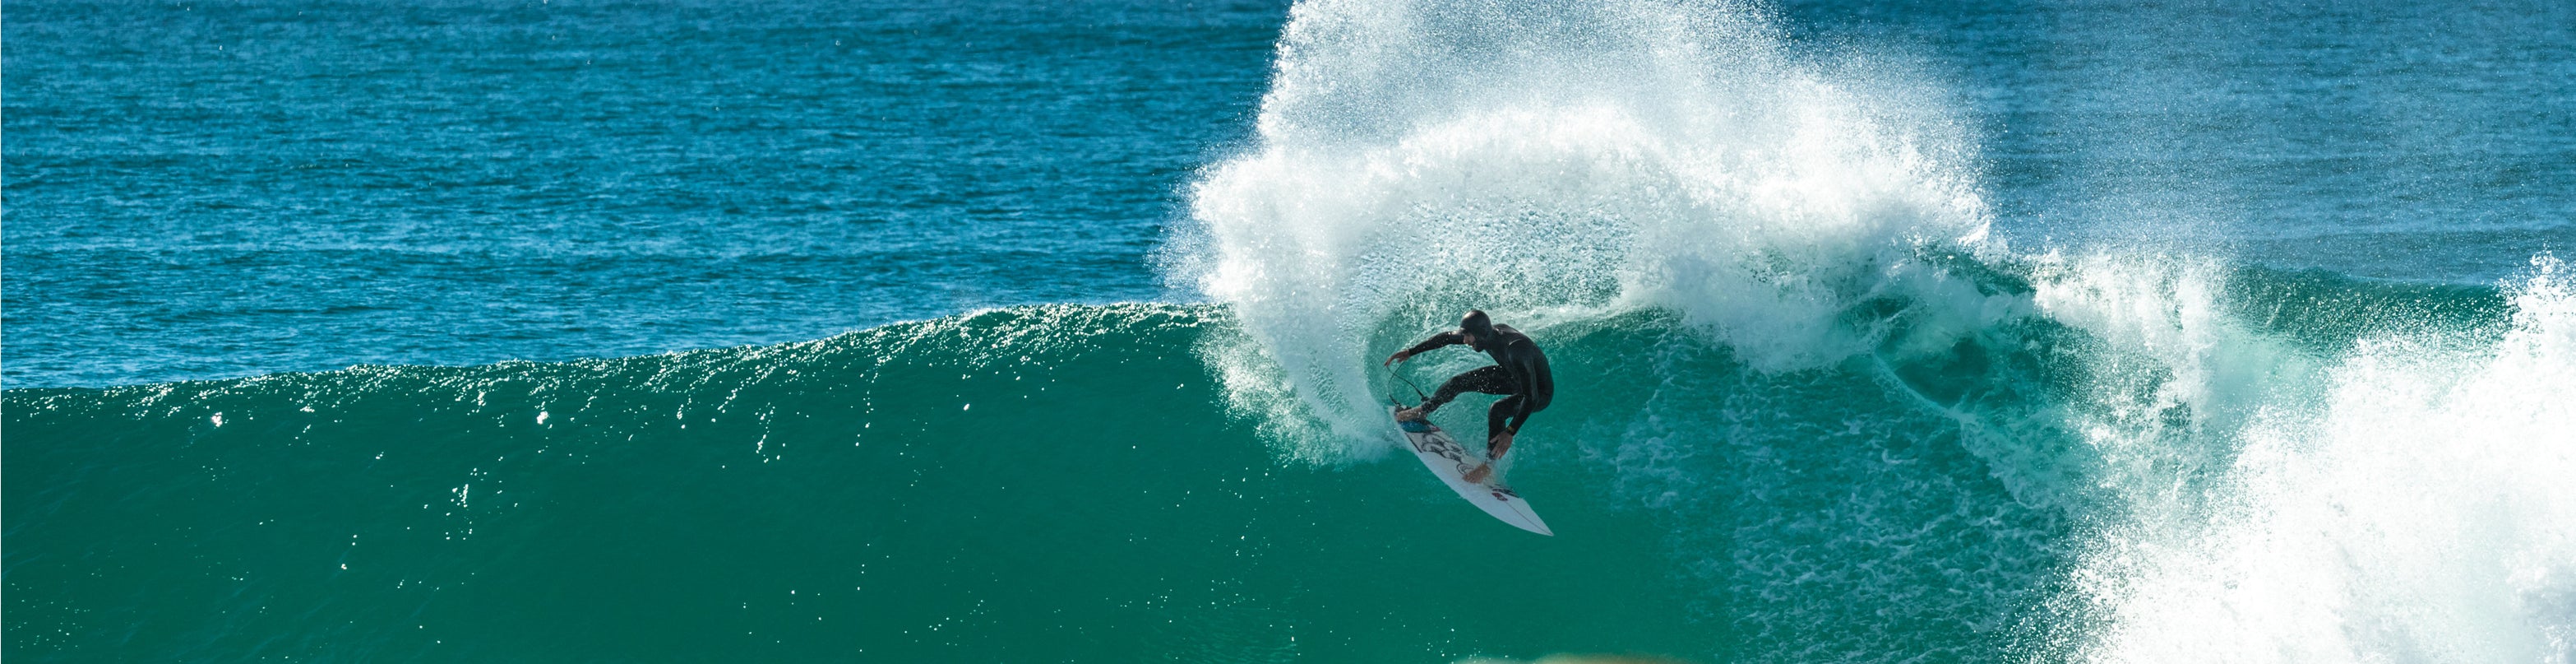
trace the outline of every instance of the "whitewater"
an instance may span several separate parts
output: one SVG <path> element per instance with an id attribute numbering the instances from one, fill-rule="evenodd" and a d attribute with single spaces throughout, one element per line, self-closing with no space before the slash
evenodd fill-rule
<path id="1" fill-rule="evenodd" d="M 1613 651 L 1713 662 L 2576 662 L 2576 273 L 2547 246 L 2526 247 L 2519 271 L 2485 285 L 2385 280 L 2252 264 L 2215 242 L 2008 236 L 1975 118 L 1939 77 L 1886 50 L 1804 44 L 1770 7 L 1726 2 L 1464 3 L 1316 0 L 1290 8 L 1248 138 L 1191 173 L 1154 265 L 1177 295 L 1160 301 L 990 307 L 804 341 L 615 358 L 450 367 L 382 365 L 101 388 L 15 388 L 5 392 L 7 653 L 31 660 L 809 661 L 1465 661 Z M 1382 404 L 1409 389 L 1377 360 L 1474 307 L 1531 334 L 1554 360 L 1558 397 L 1514 446 L 1511 480 L 1558 533 L 1534 538 L 1477 514 L 1396 453 Z M 1483 361 L 1453 350 L 1396 369 L 1424 385 Z M 1481 403 L 1442 412 L 1443 425 L 1470 431 Z"/>

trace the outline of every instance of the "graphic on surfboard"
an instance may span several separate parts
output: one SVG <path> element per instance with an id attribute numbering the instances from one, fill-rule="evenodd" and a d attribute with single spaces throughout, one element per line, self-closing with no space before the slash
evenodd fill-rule
<path id="1" fill-rule="evenodd" d="M 1416 454 L 1432 472 L 1461 496 L 1487 513 L 1504 522 L 1533 533 L 1552 536 L 1552 532 L 1524 500 L 1505 484 L 1499 472 L 1489 475 L 1484 483 L 1471 483 L 1463 479 L 1464 474 L 1481 464 L 1482 460 L 1472 455 L 1443 430 L 1428 421 L 1398 421 L 1398 425 L 1410 450 Z M 1390 407 L 1391 418 L 1401 407 Z"/>

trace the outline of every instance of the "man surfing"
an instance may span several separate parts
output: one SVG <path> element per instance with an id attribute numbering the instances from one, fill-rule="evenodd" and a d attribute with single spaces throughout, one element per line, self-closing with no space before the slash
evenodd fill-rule
<path id="1" fill-rule="evenodd" d="M 1439 333 L 1405 350 L 1398 351 L 1382 362 L 1382 366 L 1403 362 L 1415 354 L 1451 345 L 1465 344 L 1492 357 L 1497 365 L 1466 371 L 1447 380 L 1429 398 L 1417 406 L 1397 412 L 1398 421 L 1421 420 L 1463 392 L 1509 395 L 1493 403 L 1488 412 L 1488 462 L 1461 476 L 1468 483 L 1482 483 L 1509 449 L 1515 436 L 1531 415 L 1549 406 L 1553 389 L 1548 361 L 1537 345 L 1527 336 L 1506 325 L 1493 324 L 1485 312 L 1472 309 L 1463 316 L 1458 330 Z"/>

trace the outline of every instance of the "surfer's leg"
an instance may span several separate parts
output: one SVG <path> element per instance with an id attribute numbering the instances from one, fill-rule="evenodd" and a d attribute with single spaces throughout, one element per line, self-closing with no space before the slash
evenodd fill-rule
<path id="1" fill-rule="evenodd" d="M 1418 409 L 1421 414 L 1426 415 L 1465 392 L 1477 392 L 1493 394 L 1504 394 L 1512 391 L 1508 372 L 1499 366 L 1488 366 L 1459 374 L 1447 380 Z"/>
<path id="2" fill-rule="evenodd" d="M 1518 410 L 1520 402 L 1527 397 L 1520 395 L 1514 395 L 1494 402 L 1488 411 L 1488 458 L 1495 458 L 1499 457 L 1492 445 L 1494 438 L 1504 432 L 1507 419 Z"/>

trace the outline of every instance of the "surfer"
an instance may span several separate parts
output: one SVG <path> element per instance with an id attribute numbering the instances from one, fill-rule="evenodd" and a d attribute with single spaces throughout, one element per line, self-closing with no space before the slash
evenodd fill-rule
<path id="1" fill-rule="evenodd" d="M 1492 357 L 1497 364 L 1464 372 L 1447 380 L 1430 397 L 1416 407 L 1397 412 L 1398 420 L 1421 420 L 1463 392 L 1509 395 L 1495 402 L 1488 410 L 1488 463 L 1465 474 L 1464 481 L 1480 484 L 1508 451 L 1516 434 L 1532 414 L 1548 407 L 1554 389 L 1547 359 L 1533 340 L 1509 326 L 1492 323 L 1485 312 L 1471 309 L 1462 317 L 1458 330 L 1439 333 L 1409 348 L 1393 353 L 1381 366 L 1404 362 L 1415 354 L 1451 345 L 1465 344 Z"/>

